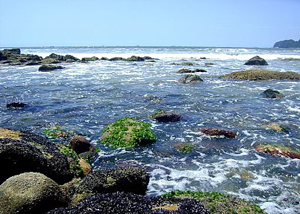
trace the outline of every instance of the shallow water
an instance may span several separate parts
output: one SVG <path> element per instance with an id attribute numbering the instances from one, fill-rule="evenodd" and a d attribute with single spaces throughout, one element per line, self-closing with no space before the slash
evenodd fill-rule
<path id="1" fill-rule="evenodd" d="M 132 161 L 144 165 L 151 176 L 148 192 L 149 195 L 157 195 L 177 189 L 186 190 L 217 191 L 239 196 L 257 203 L 269 213 L 300 213 L 300 160 L 255 153 L 253 147 L 259 143 L 276 143 L 300 148 L 300 83 L 291 81 L 265 81 L 261 82 L 231 81 L 220 78 L 217 76 L 239 70 L 249 69 L 254 67 L 243 65 L 246 60 L 258 54 L 267 60 L 269 64 L 266 69 L 282 71 L 294 71 L 300 73 L 300 50 L 276 49 L 163 47 L 88 47 L 74 48 L 24 48 L 21 53 L 30 53 L 45 56 L 53 52 L 60 54 L 71 54 L 78 57 L 92 56 L 107 57 L 139 55 L 159 58 L 153 62 L 143 62 L 101 61 L 86 63 L 63 64 L 67 69 L 50 72 L 37 72 L 38 66 L 0 66 L 0 94 L 2 102 L 0 109 L 1 114 L 0 127 L 29 130 L 41 134 L 44 129 L 56 124 L 85 135 L 96 145 L 101 147 L 100 157 L 94 164 L 96 168 Z M 152 124 L 152 128 L 159 140 L 153 145 L 133 150 L 120 149 L 116 150 L 109 149 L 99 144 L 98 139 L 105 126 L 124 116 L 130 116 Z M 192 69 L 203 68 L 209 72 L 199 74 L 204 81 L 203 83 L 186 85 L 178 83 L 178 79 L 184 75 L 174 73 L 183 67 Z M 171 110 L 184 116 L 180 122 L 172 123 L 158 123 L 150 120 L 149 116 L 158 109 Z M 236 131 L 239 136 L 235 139 L 209 138 L 198 131 L 203 127 L 217 127 Z M 292 129 L 289 134 L 272 132 L 262 127 L 273 122 L 287 124 Z M 281 99 L 271 100 L 262 98 L 260 94 L 268 88 L 276 89 L 286 96 Z M 195 151 L 189 154 L 181 154 L 173 147 L 182 142 L 194 145 Z M 8 110 L 5 103 L 22 102 L 28 103 L 29 107 L 22 110 Z M 187 61 L 197 64 L 193 66 L 172 65 Z M 204 63 L 215 63 L 210 67 L 206 67 Z M 299 60 L 283 60 L 293 58 Z M 204 56 L 208 59 L 199 59 Z"/>

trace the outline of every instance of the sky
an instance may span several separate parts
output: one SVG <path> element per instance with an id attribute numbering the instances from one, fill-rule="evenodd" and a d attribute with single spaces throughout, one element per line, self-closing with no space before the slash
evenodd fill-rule
<path id="1" fill-rule="evenodd" d="M 288 39 L 300 40 L 300 0 L 179 0 L 73 0 L 0 0 L 0 47 L 26 47 L 49 46 L 171 46 L 240 47 L 272 47 L 276 41 Z"/>

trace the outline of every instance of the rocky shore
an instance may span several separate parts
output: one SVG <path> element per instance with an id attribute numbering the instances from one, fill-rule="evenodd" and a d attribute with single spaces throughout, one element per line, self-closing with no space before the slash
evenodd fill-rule
<path id="1" fill-rule="evenodd" d="M 184 214 L 193 213 L 239 213 L 243 214 L 265 213 L 261 208 L 252 203 L 239 198 L 214 192 L 184 191 L 174 191 L 166 195 L 151 197 L 146 195 L 150 177 L 144 166 L 127 164 L 110 168 L 93 169 L 93 162 L 98 156 L 96 145 L 92 145 L 85 137 L 66 132 L 58 127 L 45 131 L 43 136 L 20 130 L 14 130 L 3 127 L 0 131 L 0 213 L 7 214 L 20 213 L 18 214 L 41 213 L 57 214 L 62 213 L 146 213 L 180 213 Z M 124 117 L 106 126 L 103 130 L 99 140 L 103 145 L 112 149 L 132 149 L 156 143 L 158 138 L 149 124 L 130 117 Z M 73 56 L 52 54 L 44 58 L 36 55 L 22 54 L 20 49 L 7 49 L 0 52 L 0 64 L 17 65 L 38 65 L 41 72 L 47 72 L 65 67 L 52 64 L 81 62 L 85 63 L 100 60 L 135 62 L 158 60 L 150 57 L 133 56 L 129 58 L 114 57 L 109 59 L 93 57 L 79 59 Z M 235 72 L 219 77 L 230 80 L 249 80 L 254 81 L 275 80 L 296 81 L 300 80 L 300 74 L 292 72 L 281 72 L 256 69 Z M 253 153 L 259 153 L 263 155 L 274 155 L 286 158 L 300 158 L 300 151 L 294 148 L 266 143 L 253 146 Z M 206 138 L 221 138 L 227 140 L 239 138 L 239 133 L 232 130 L 214 127 L 200 127 L 199 134 Z M 160 109 L 148 118 L 158 123 L 179 123 L 184 116 L 173 112 Z M 193 73 L 205 73 L 204 69 L 181 69 L 176 73 L 185 75 L 178 80 L 180 85 L 198 83 L 206 81 Z M 262 99 L 280 99 L 285 96 L 278 91 L 269 89 L 262 93 Z M 270 124 L 264 129 L 276 132 L 290 133 L 290 128 L 282 124 Z M 194 147 L 180 142 L 175 149 L 184 154 L 192 152 Z M 26 108 L 27 103 L 7 103 L 7 109 L 19 109 Z M 268 65 L 266 61 L 254 56 L 248 65 Z M 54 142 L 53 137 L 62 139 L 60 143 Z"/>

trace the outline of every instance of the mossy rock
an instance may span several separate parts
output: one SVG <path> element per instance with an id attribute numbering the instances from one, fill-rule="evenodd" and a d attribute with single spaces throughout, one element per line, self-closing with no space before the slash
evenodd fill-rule
<path id="1" fill-rule="evenodd" d="M 180 143 L 174 146 L 175 151 L 176 150 L 180 152 L 180 153 L 187 154 L 193 152 L 194 148 L 194 146 L 190 144 L 184 143 Z"/>
<path id="2" fill-rule="evenodd" d="M 144 122 L 138 121 L 133 118 L 125 117 L 107 126 L 103 131 L 101 138 L 101 143 L 102 143 L 110 147 L 117 148 L 133 148 L 153 143 L 157 140 L 155 133 L 151 129 L 151 125 Z"/>
<path id="3" fill-rule="evenodd" d="M 174 112 L 168 112 L 164 110 L 160 109 L 156 111 L 151 117 L 152 119 L 157 121 L 160 122 L 175 122 L 180 121 L 181 117 L 181 115 L 173 113 Z"/>
<path id="4" fill-rule="evenodd" d="M 65 206 L 67 205 L 64 194 L 60 187 L 56 182 L 42 174 L 38 173 L 28 172 L 30 173 L 23 173 L 19 175 L 13 176 L 8 179 L 0 185 L 0 213 L 7 214 L 13 214 L 17 213 L 20 214 L 43 213 L 55 208 Z"/>
<path id="5" fill-rule="evenodd" d="M 300 74 L 295 72 L 283 72 L 266 70 L 254 69 L 252 70 L 240 71 L 232 72 L 232 73 L 221 76 L 221 78 L 225 78 L 235 80 L 249 80 L 253 81 L 268 80 L 300 80 Z"/>
<path id="6" fill-rule="evenodd" d="M 0 167 L 1 171 L 0 176 L 0 183 L 12 176 L 25 172 L 39 172 L 47 176 L 60 184 L 67 182 L 75 176 L 72 172 L 72 164 L 68 162 L 68 157 L 64 154 L 61 153 L 57 145 L 49 141 L 45 138 L 32 133 L 1 128 L 0 129 Z"/>
<path id="7" fill-rule="evenodd" d="M 191 198 L 200 200 L 204 206 L 210 213 L 215 214 L 265 214 L 265 213 L 259 206 L 255 205 L 252 203 L 242 199 L 235 197 L 223 194 L 216 192 L 212 192 L 190 191 L 183 191 L 177 190 L 175 191 L 170 192 L 172 193 L 165 194 L 162 196 L 168 197 Z"/>
<path id="8" fill-rule="evenodd" d="M 272 155 L 279 155 L 284 157 L 288 157 L 298 159 L 300 159 L 300 150 L 298 149 L 293 148 L 288 146 L 280 145 L 262 144 L 255 146 L 255 148 L 256 152 L 269 154 Z"/>

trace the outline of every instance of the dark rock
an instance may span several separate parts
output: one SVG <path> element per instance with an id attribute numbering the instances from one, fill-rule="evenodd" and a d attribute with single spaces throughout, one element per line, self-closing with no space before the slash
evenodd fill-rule
<path id="1" fill-rule="evenodd" d="M 221 76 L 221 78 L 226 78 L 236 80 L 249 80 L 253 81 L 270 80 L 300 80 L 300 75 L 299 73 L 291 72 L 268 71 L 269 70 L 247 70 L 245 71 L 239 71 L 233 72 L 229 74 Z"/>
<path id="2" fill-rule="evenodd" d="M 17 55 L 21 54 L 21 50 L 18 48 L 14 48 L 12 49 L 6 49 L 2 50 L 2 53 L 5 55 Z"/>
<path id="3" fill-rule="evenodd" d="M 139 62 L 144 61 L 146 60 L 142 57 L 138 56 L 131 56 L 131 57 L 126 59 L 126 61 L 132 61 Z"/>
<path id="4" fill-rule="evenodd" d="M 95 150 L 95 149 L 90 143 L 87 139 L 82 136 L 77 136 L 73 137 L 70 141 L 71 148 L 78 154 L 86 152 L 90 150 Z"/>
<path id="5" fill-rule="evenodd" d="M 48 214 L 90 214 L 94 213 L 117 214 L 182 214 L 208 214 L 209 212 L 203 207 L 202 203 L 198 200 L 186 198 L 162 197 L 149 197 L 127 193 L 117 192 L 118 193 L 99 194 L 81 202 L 81 203 L 74 207 L 68 208 L 61 208 L 50 211 Z"/>
<path id="6" fill-rule="evenodd" d="M 202 69 L 194 69 L 196 70 L 186 69 L 184 68 L 179 70 L 178 69 L 177 73 L 189 73 L 204 72 L 208 72 L 206 70 Z"/>
<path id="7" fill-rule="evenodd" d="M 276 98 L 281 98 L 285 96 L 278 91 L 272 89 L 268 89 L 266 90 L 262 93 L 262 96 L 265 98 L 273 98 L 271 99 Z"/>
<path id="8" fill-rule="evenodd" d="M 0 50 L 0 61 L 7 60 L 7 56 L 5 56 Z"/>
<path id="9" fill-rule="evenodd" d="M 66 156 L 62 154 L 56 144 L 49 142 L 47 139 L 31 133 L 11 130 L 3 128 L 0 128 L 0 167 L 1 171 L 0 176 L 0 183 L 12 176 L 25 172 L 39 172 L 49 177 L 58 183 L 64 183 L 72 179 L 75 175 L 71 171 L 71 167 Z"/>
<path id="10" fill-rule="evenodd" d="M 65 206 L 67 205 L 64 199 L 63 193 L 59 185 L 51 179 L 42 174 L 38 173 L 28 172 L 30 173 L 24 173 L 11 177 L 4 182 L 0 186 L 0 213 L 7 214 L 14 214 L 16 213 L 21 214 L 44 213 L 55 208 Z"/>
<path id="11" fill-rule="evenodd" d="M 100 61 L 101 60 L 110 60 L 106 57 L 101 57 Z"/>
<path id="12" fill-rule="evenodd" d="M 35 61 L 30 61 L 26 63 L 25 62 L 25 66 L 39 65 L 41 64 L 41 62 Z"/>
<path id="13" fill-rule="evenodd" d="M 73 197 L 72 204 L 75 204 L 87 197 L 100 193 L 108 193 L 120 191 L 123 192 L 127 192 L 144 195 L 147 189 L 147 186 L 149 182 L 149 176 L 143 168 L 135 166 L 122 166 L 124 167 L 119 167 L 112 169 L 93 172 L 86 176 L 79 185 L 75 192 L 75 194 Z"/>
<path id="14" fill-rule="evenodd" d="M 40 63 L 45 64 L 57 64 L 62 62 L 62 61 L 55 59 L 50 58 L 46 58 L 40 61 L 42 62 Z"/>
<path id="15" fill-rule="evenodd" d="M 71 55 L 67 55 L 64 57 L 64 61 L 69 62 L 74 62 L 79 61 L 81 60 Z"/>
<path id="16" fill-rule="evenodd" d="M 236 137 L 236 133 L 232 131 L 219 129 L 217 128 L 213 128 L 210 127 L 206 128 L 201 128 L 200 131 L 205 134 L 211 136 L 223 136 L 227 138 L 234 138 Z"/>
<path id="17" fill-rule="evenodd" d="M 65 68 L 61 66 L 47 65 L 44 65 L 40 66 L 38 70 L 41 71 L 51 71 L 59 69 L 63 69 Z"/>
<path id="18" fill-rule="evenodd" d="M 158 110 L 153 116 L 152 114 L 152 119 L 153 119 L 159 122 L 175 122 L 180 121 L 181 117 L 181 115 L 170 112 L 167 112 L 163 110 Z"/>
<path id="19" fill-rule="evenodd" d="M 200 59 L 208 59 L 205 57 L 200 57 Z"/>
<path id="20" fill-rule="evenodd" d="M 208 67 L 213 66 L 215 64 L 213 63 L 205 63 L 205 66 Z"/>
<path id="21" fill-rule="evenodd" d="M 300 48 L 300 39 L 299 41 L 295 41 L 291 39 L 289 40 L 285 40 L 277 42 L 274 45 L 274 47 L 281 48 Z"/>
<path id="22" fill-rule="evenodd" d="M 179 82 L 182 83 L 186 84 L 187 83 L 193 83 L 200 82 L 204 81 L 197 75 L 194 75 L 191 74 L 187 75 L 179 79 Z"/>
<path id="23" fill-rule="evenodd" d="M 83 62 L 95 61 L 99 60 L 99 58 L 94 56 L 92 57 L 85 57 L 80 60 Z"/>
<path id="24" fill-rule="evenodd" d="M 23 108 L 27 106 L 28 105 L 24 103 L 14 102 L 12 103 L 10 103 L 6 105 L 7 108 L 12 109 L 18 109 Z"/>
<path id="25" fill-rule="evenodd" d="M 49 59 L 53 59 L 61 62 L 74 62 L 79 61 L 79 59 L 71 55 L 68 55 L 64 56 L 53 53 L 49 55 L 50 56 L 45 57 L 45 60 Z"/>
<path id="26" fill-rule="evenodd" d="M 256 56 L 252 58 L 247 61 L 244 65 L 268 65 L 268 63 L 262 58 L 258 56 Z"/>
<path id="27" fill-rule="evenodd" d="M 121 57 L 112 57 L 114 58 L 110 58 L 109 61 L 124 61 L 125 59 Z"/>

